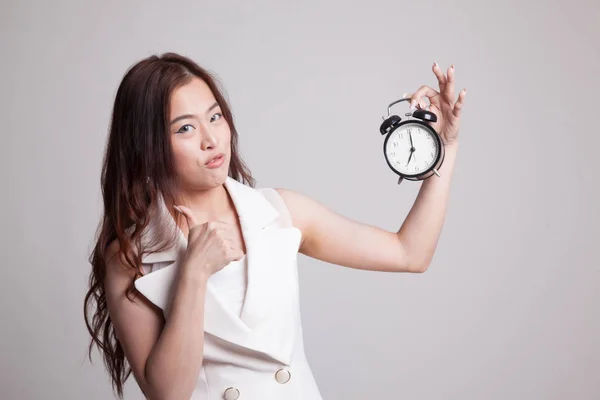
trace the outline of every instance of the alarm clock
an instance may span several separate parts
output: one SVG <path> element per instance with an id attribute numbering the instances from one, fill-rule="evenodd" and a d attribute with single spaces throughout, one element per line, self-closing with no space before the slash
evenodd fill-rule
<path id="1" fill-rule="evenodd" d="M 385 160 L 390 169 L 399 176 L 398 185 L 405 179 L 412 181 L 422 181 L 434 175 L 440 176 L 439 171 L 444 159 L 444 145 L 439 135 L 428 122 L 437 122 L 437 116 L 430 111 L 421 109 L 406 113 L 404 122 L 398 115 L 390 115 L 390 110 L 393 105 L 405 101 L 410 101 L 410 98 L 402 98 L 388 105 L 388 115 L 383 117 L 384 121 L 380 127 L 380 133 L 385 136 L 383 147 Z"/>

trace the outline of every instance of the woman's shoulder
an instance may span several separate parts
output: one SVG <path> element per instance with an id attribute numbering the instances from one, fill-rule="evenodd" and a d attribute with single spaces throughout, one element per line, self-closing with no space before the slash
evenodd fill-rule
<path id="1" fill-rule="evenodd" d="M 121 246 L 117 238 L 110 242 L 106 249 L 105 254 L 106 278 L 109 279 L 128 279 L 130 280 L 134 278 L 136 274 L 136 270 L 130 266 L 126 259 L 125 255 L 121 250 Z M 135 254 L 136 249 L 135 246 L 131 243 L 131 253 Z"/>

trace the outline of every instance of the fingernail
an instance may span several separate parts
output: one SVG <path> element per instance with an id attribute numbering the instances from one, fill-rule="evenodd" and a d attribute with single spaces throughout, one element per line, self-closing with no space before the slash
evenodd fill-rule
<path id="1" fill-rule="evenodd" d="M 435 64 L 433 65 L 437 67 L 438 65 L 436 62 L 432 63 Z"/>
<path id="2" fill-rule="evenodd" d="M 416 105 L 416 101 L 414 100 L 412 100 L 410 104 L 410 110 L 414 110 Z"/>
<path id="3" fill-rule="evenodd" d="M 453 70 L 454 69 L 454 65 L 452 64 L 450 68 Z"/>
<path id="4" fill-rule="evenodd" d="M 174 205 L 174 207 L 173 205 L 174 209 L 181 213 L 182 213 L 182 211 L 178 206 Z"/>

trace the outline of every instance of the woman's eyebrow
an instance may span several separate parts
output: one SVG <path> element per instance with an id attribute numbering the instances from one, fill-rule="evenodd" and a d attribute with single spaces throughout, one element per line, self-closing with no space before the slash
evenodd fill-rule
<path id="1" fill-rule="evenodd" d="M 185 115 L 181 115 L 173 119 L 170 123 L 170 125 L 172 125 L 177 122 L 183 119 L 196 118 L 197 118 L 197 115 L 193 114 L 183 114 Z M 206 112 L 208 113 L 209 112 L 213 109 L 219 106 L 218 102 L 215 102 L 214 104 L 210 106 Z"/>

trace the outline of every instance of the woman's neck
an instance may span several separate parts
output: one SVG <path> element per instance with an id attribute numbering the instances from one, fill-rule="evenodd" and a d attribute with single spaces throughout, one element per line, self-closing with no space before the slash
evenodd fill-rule
<path id="1" fill-rule="evenodd" d="M 186 191 L 181 193 L 181 197 L 184 205 L 190 208 L 200 224 L 210 221 L 216 221 L 231 222 L 235 217 L 235 209 L 228 193 L 224 185 L 220 185 L 213 188 L 196 191 Z"/>

